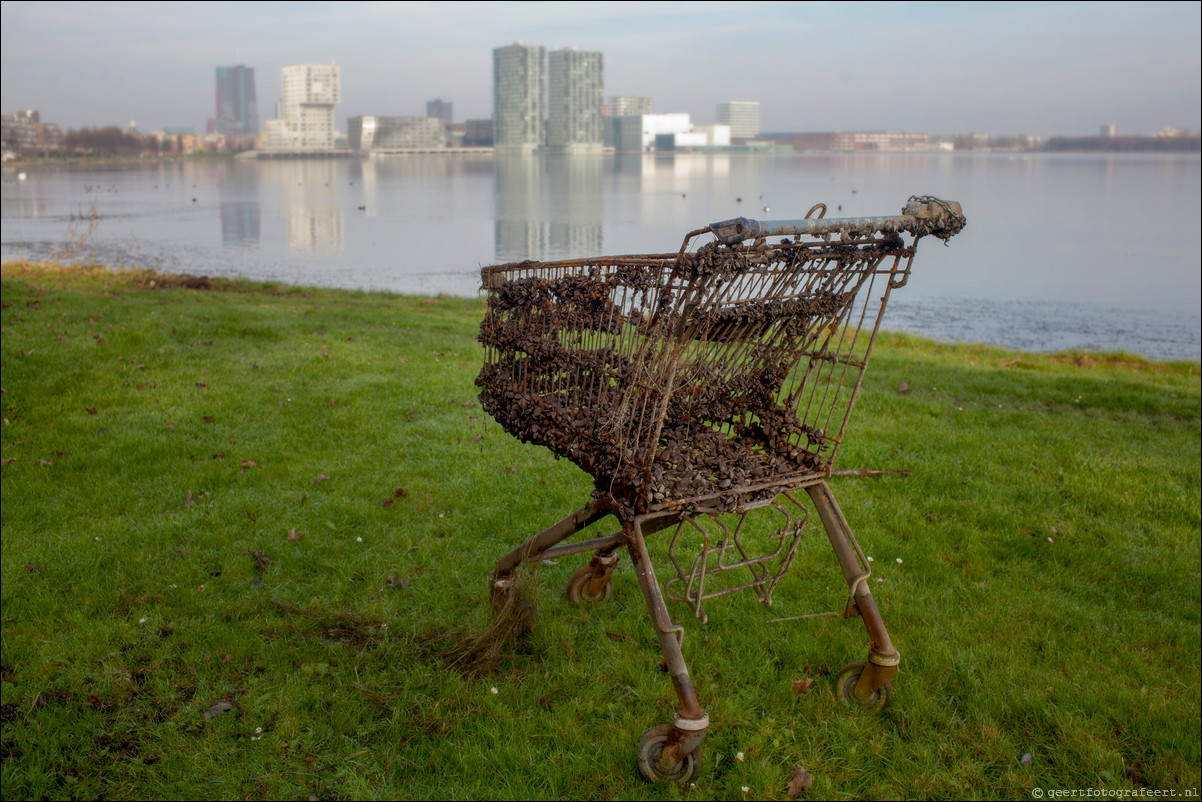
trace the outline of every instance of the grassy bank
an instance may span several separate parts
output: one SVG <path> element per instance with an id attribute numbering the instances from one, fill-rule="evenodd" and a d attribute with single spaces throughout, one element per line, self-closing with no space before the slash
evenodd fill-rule
<path id="1" fill-rule="evenodd" d="M 1031 355 L 885 334 L 866 380 L 839 467 L 913 471 L 906 475 L 831 480 L 876 569 L 875 595 L 903 659 L 892 707 L 879 715 L 845 708 L 833 695 L 833 672 L 865 653 L 862 627 L 833 619 L 770 625 L 768 618 L 842 607 L 842 581 L 815 516 L 771 612 L 745 594 L 710 603 L 707 626 L 675 607 L 699 695 L 713 722 L 697 787 L 649 786 L 639 777 L 632 753 L 645 729 L 670 721 L 673 698 L 628 560 L 608 605 L 576 609 L 559 595 L 582 557 L 542 566 L 536 631 L 491 674 L 466 678 L 439 659 L 437 636 L 487 623 L 486 573 L 499 555 L 585 501 L 591 482 L 571 464 L 509 438 L 474 402 L 482 302 L 174 279 L 149 273 L 5 264 L 2 294 L 2 788 L 4 798 L 782 798 L 797 764 L 813 773 L 812 798 L 1030 798 L 1035 788 L 1199 790 L 1200 775 L 1200 481 L 1202 409 L 1198 364 L 1165 365 L 1119 355 Z"/>

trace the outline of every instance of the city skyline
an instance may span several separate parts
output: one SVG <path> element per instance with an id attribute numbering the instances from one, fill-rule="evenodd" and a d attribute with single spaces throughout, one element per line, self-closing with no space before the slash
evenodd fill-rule
<path id="1" fill-rule="evenodd" d="M 346 77 L 336 125 L 342 130 L 348 117 L 366 114 L 420 115 L 431 97 L 453 102 L 460 121 L 492 115 L 492 49 L 511 41 L 539 42 L 549 51 L 571 47 L 605 54 L 605 96 L 649 96 L 661 112 L 689 112 L 700 125 L 713 122 L 715 103 L 746 96 L 746 85 L 757 86 L 762 131 L 923 130 L 937 135 L 976 131 L 994 134 L 1091 135 L 1112 122 L 1121 134 L 1152 134 L 1166 126 L 1202 128 L 1202 6 L 1196 3 L 1099 4 L 829 4 L 783 3 L 764 5 L 628 3 L 593 4 L 471 3 L 338 6 L 329 3 L 168 5 L 152 16 L 135 3 L 3 3 L 1 87 L 7 108 L 36 108 L 66 129 L 137 123 L 141 130 L 188 125 L 202 132 L 213 107 L 213 68 L 236 62 L 256 70 L 258 96 L 269 101 L 280 96 L 279 70 L 295 63 L 337 63 Z"/>

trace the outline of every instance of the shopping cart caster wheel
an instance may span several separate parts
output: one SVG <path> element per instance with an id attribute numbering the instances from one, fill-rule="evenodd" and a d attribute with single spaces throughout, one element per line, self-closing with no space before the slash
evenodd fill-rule
<path id="1" fill-rule="evenodd" d="M 565 591 L 568 601 L 574 604 L 595 603 L 606 602 L 611 598 L 613 590 L 612 581 L 607 581 L 602 590 L 593 596 L 588 593 L 588 585 L 593 576 L 593 570 L 591 566 L 585 566 L 574 573 L 568 580 Z"/>
<path id="2" fill-rule="evenodd" d="M 853 692 L 866 666 L 866 662 L 858 661 L 849 664 L 841 670 L 836 680 L 836 692 L 843 702 L 854 707 L 861 707 L 876 712 L 883 710 L 891 701 L 893 693 L 891 683 L 887 682 L 865 699 L 858 699 Z"/>
<path id="3" fill-rule="evenodd" d="M 672 729 L 672 725 L 663 725 L 647 730 L 638 746 L 638 762 L 640 771 L 647 780 L 654 782 L 687 782 L 698 776 L 700 770 L 701 756 L 700 745 L 682 759 L 672 770 L 665 770 L 660 764 L 659 759 L 666 741 Z"/>

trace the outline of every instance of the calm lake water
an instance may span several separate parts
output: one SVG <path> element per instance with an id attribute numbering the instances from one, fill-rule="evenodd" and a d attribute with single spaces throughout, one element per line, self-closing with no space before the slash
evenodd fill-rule
<path id="1" fill-rule="evenodd" d="M 13 168 L 3 170 L 1 255 L 5 258 L 59 257 L 89 224 L 78 219 L 97 215 L 79 257 L 114 265 L 311 285 L 418 293 L 477 294 L 481 265 L 519 260 L 676 251 L 686 232 L 729 217 L 799 218 L 818 200 L 829 205 L 828 217 L 896 214 L 912 193 L 961 201 L 969 224 L 946 248 L 937 240 L 923 241 L 910 283 L 892 299 L 885 326 L 953 341 L 984 342 L 1031 350 L 1125 350 L 1160 359 L 1202 360 L 1201 164 L 1198 156 L 1005 154 L 846 155 L 842 154 L 619 154 L 587 157 L 413 156 L 374 160 L 286 161 L 178 161 L 97 169 L 28 169 L 22 182 Z"/>

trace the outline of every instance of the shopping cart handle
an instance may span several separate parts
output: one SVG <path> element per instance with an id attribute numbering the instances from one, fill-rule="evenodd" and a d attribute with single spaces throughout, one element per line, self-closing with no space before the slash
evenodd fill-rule
<path id="1" fill-rule="evenodd" d="M 924 197 L 913 199 L 906 204 L 901 215 L 877 217 L 829 218 L 761 221 L 742 217 L 714 223 L 708 226 L 717 239 L 725 244 L 735 244 L 749 239 L 772 236 L 811 235 L 846 232 L 858 234 L 912 230 L 924 220 L 923 230 L 934 228 L 950 236 L 959 231 L 964 224 L 960 203 Z"/>

